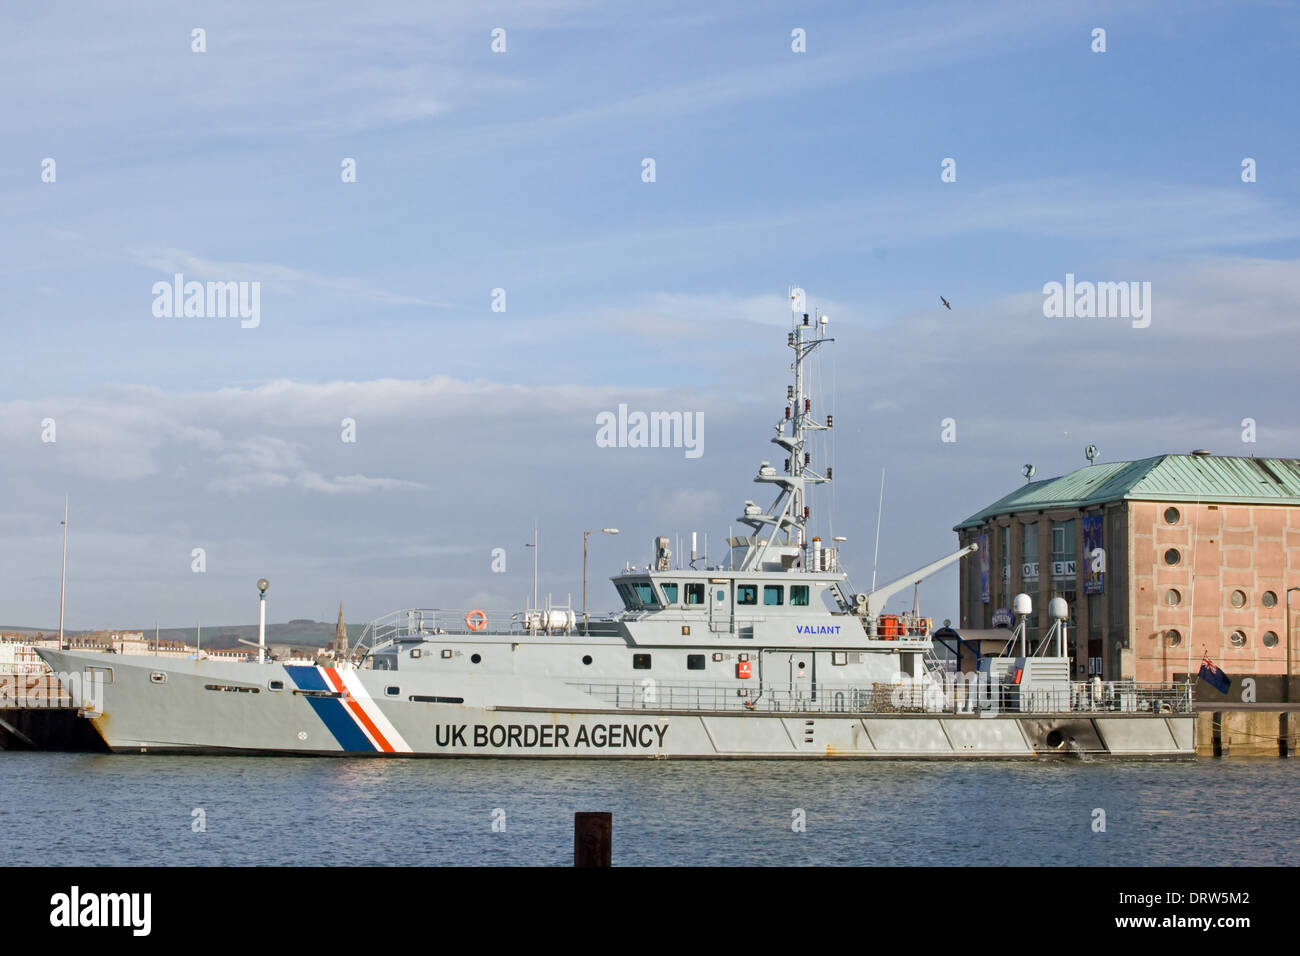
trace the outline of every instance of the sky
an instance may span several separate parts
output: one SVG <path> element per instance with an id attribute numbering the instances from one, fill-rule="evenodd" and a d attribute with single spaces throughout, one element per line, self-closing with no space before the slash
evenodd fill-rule
<path id="1" fill-rule="evenodd" d="M 813 463 L 834 465 L 835 481 L 813 497 L 814 533 L 847 537 L 841 553 L 855 591 L 871 583 L 882 467 L 885 481 L 877 574 L 881 584 L 957 549 L 954 525 L 1016 487 L 1027 462 L 1045 479 L 1084 466 L 1089 443 L 1109 462 L 1207 448 L 1221 455 L 1300 456 L 1295 379 L 1300 311 L 1300 8 L 1291 3 L 672 3 L 143 3 L 7 5 L 1 34 L 0 247 L 0 625 L 57 626 L 64 495 L 70 499 L 66 621 L 70 628 L 252 623 L 258 577 L 269 577 L 268 617 L 367 620 L 404 607 L 521 609 L 532 594 L 532 523 L 540 526 L 540 592 L 581 605 L 583 531 L 618 527 L 591 540 L 589 607 L 604 612 L 617 604 L 608 574 L 650 561 L 654 535 L 709 534 L 711 560 L 749 498 L 770 499 L 753 481 L 785 402 L 791 285 L 830 318 L 811 393 L 836 426 Z M 619 407 L 702 415 L 703 449 L 599 447 L 596 417 Z M 1044 286 L 1075 281 L 1150 283 L 1150 319 L 1046 316 Z M 258 318 L 158 315 L 156 282 L 258 283 Z M 957 619 L 957 574 L 952 567 L 921 585 L 922 613 Z"/>

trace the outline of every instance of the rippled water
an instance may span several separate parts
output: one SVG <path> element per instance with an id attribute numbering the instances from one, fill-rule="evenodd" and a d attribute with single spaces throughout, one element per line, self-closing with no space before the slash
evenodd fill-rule
<path id="1" fill-rule="evenodd" d="M 0 864 L 121 865 L 571 864 L 573 811 L 613 811 L 615 865 L 805 865 L 1140 865 L 1300 863 L 1300 824 L 1291 792 L 1300 778 L 1300 761 L 1202 760 L 1195 763 L 874 763 L 431 760 L 363 760 L 0 753 Z M 1105 811 L 1106 833 L 1092 832 L 1095 808 Z M 191 829 L 196 807 L 205 812 L 206 833 Z M 793 811 L 802 809 L 807 831 L 792 832 Z M 496 809 L 504 810 L 505 832 L 491 829 Z"/>

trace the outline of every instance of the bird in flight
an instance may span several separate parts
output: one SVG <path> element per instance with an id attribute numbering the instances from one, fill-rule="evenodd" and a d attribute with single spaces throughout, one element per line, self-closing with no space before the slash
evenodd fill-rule
<path id="1" fill-rule="evenodd" d="M 948 301 L 941 295 L 940 298 L 943 304 L 947 309 L 951 310 L 951 307 Z"/>

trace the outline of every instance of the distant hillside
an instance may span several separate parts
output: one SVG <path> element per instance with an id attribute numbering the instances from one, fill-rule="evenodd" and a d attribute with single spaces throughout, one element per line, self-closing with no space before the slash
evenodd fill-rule
<path id="1" fill-rule="evenodd" d="M 288 623 L 268 623 L 266 630 L 268 643 L 322 647 L 333 639 L 335 624 L 331 622 L 316 622 L 303 619 L 298 619 Z M 202 646 L 208 648 L 240 647 L 238 638 L 256 642 L 258 630 L 257 624 L 201 626 Z M 195 627 L 183 628 L 159 628 L 157 633 L 160 640 L 181 641 L 192 646 L 196 643 Z M 57 628 L 39 628 L 12 626 L 0 626 L 0 632 L 57 635 Z M 348 640 L 353 643 L 360 637 L 365 624 L 347 625 Z M 127 627 L 113 630 L 142 631 L 146 638 L 153 638 L 154 630 L 150 627 Z M 65 635 L 83 635 L 93 631 L 65 629 Z"/>

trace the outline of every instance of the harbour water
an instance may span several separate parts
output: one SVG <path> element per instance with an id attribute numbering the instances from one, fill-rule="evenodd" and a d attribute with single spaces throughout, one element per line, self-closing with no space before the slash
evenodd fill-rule
<path id="1" fill-rule="evenodd" d="M 572 814 L 579 809 L 614 812 L 614 865 L 1067 865 L 1295 865 L 1300 862 L 1300 821 L 1293 798 L 1300 762 L 1271 759 L 1183 763 L 825 762 L 403 760 L 173 757 L 0 752 L 0 865 L 570 865 L 572 858 Z"/>

